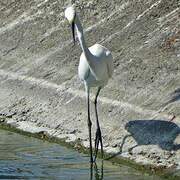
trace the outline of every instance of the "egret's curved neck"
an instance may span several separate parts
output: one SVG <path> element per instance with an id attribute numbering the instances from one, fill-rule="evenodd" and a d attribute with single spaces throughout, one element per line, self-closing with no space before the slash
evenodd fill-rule
<path id="1" fill-rule="evenodd" d="M 82 50 L 84 53 L 87 59 L 90 59 L 88 58 L 91 54 L 87 46 L 86 45 L 84 37 L 83 28 L 79 19 L 78 15 L 76 14 L 75 22 L 77 33 L 78 38 L 80 43 L 80 47 L 81 45 Z"/>
<path id="2" fill-rule="evenodd" d="M 80 43 L 80 45 L 84 54 L 89 65 L 89 67 L 91 70 L 91 71 L 96 78 L 97 79 L 98 79 L 97 76 L 98 72 L 96 72 L 96 64 L 92 57 L 93 57 L 93 56 L 86 45 L 83 32 L 83 29 L 79 19 L 77 15 L 76 14 L 75 22 L 77 33 L 78 38 Z"/>

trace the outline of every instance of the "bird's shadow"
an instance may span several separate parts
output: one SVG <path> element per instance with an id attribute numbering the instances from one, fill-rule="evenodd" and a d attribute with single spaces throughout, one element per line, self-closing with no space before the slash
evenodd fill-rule
<path id="1" fill-rule="evenodd" d="M 110 159 L 122 153 L 123 145 L 124 145 L 127 138 L 131 136 L 132 137 L 133 137 L 137 144 L 129 149 L 129 152 L 132 152 L 133 148 L 134 148 L 141 145 L 158 145 L 161 149 L 169 151 L 173 150 L 176 151 L 180 149 L 180 144 L 173 143 L 176 138 L 180 133 L 180 127 L 176 124 L 172 122 L 163 120 L 131 120 L 133 121 L 129 121 L 125 126 L 125 129 L 130 133 L 124 137 L 120 146 L 120 151 L 116 154 L 108 158 L 109 159 Z"/>

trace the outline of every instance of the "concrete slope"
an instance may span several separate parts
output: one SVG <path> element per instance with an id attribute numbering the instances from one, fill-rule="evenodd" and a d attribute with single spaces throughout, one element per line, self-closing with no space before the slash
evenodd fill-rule
<path id="1" fill-rule="evenodd" d="M 140 163 L 160 166 L 180 168 L 180 102 L 180 22 L 179 18 L 180 8 L 177 0 L 149 0 L 111 1 L 105 0 L 101 1 L 93 0 L 85 1 L 78 0 L 78 9 L 85 31 L 85 37 L 89 46 L 97 42 L 109 48 L 113 53 L 115 70 L 113 77 L 101 93 L 99 109 L 103 138 L 106 152 L 115 153 L 122 157 L 126 157 Z M 71 141 L 79 140 L 84 146 L 88 147 L 88 134 L 86 121 L 87 117 L 84 88 L 77 75 L 77 68 L 81 51 L 78 45 L 74 47 L 69 26 L 64 17 L 64 10 L 67 5 L 65 1 L 51 0 L 9 0 L 0 3 L 0 103 L 0 118 L 7 122 L 27 131 L 46 131 L 51 135 Z M 92 120 L 94 121 L 93 102 L 92 104 Z M 168 121 L 174 117 L 173 123 Z M 131 151 L 128 150 L 137 144 Z M 126 138 L 129 133 L 131 137 Z M 92 92 L 92 101 L 94 97 Z M 95 127 L 93 122 L 94 132 Z"/>

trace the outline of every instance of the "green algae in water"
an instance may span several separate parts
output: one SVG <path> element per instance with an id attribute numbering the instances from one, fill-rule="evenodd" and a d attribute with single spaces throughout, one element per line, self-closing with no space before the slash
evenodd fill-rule
<path id="1" fill-rule="evenodd" d="M 155 180 L 153 179 L 159 180 L 163 179 L 157 176 L 145 174 L 125 165 L 114 165 L 108 161 L 98 161 L 96 166 L 90 167 L 88 154 L 79 153 L 72 149 L 62 146 L 58 144 L 52 143 L 31 137 L 21 135 L 16 133 L 3 130 L 0 130 L 0 179 L 44 179 L 79 180 L 97 180 L 101 179 L 106 180 L 117 180 L 121 179 L 126 180 Z"/>

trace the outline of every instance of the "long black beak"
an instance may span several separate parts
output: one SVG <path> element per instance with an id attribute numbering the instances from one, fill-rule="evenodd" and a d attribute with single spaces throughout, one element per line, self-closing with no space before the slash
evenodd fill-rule
<path id="1" fill-rule="evenodd" d="M 73 21 L 71 27 L 72 28 L 72 32 L 74 45 L 75 45 L 75 23 Z"/>

